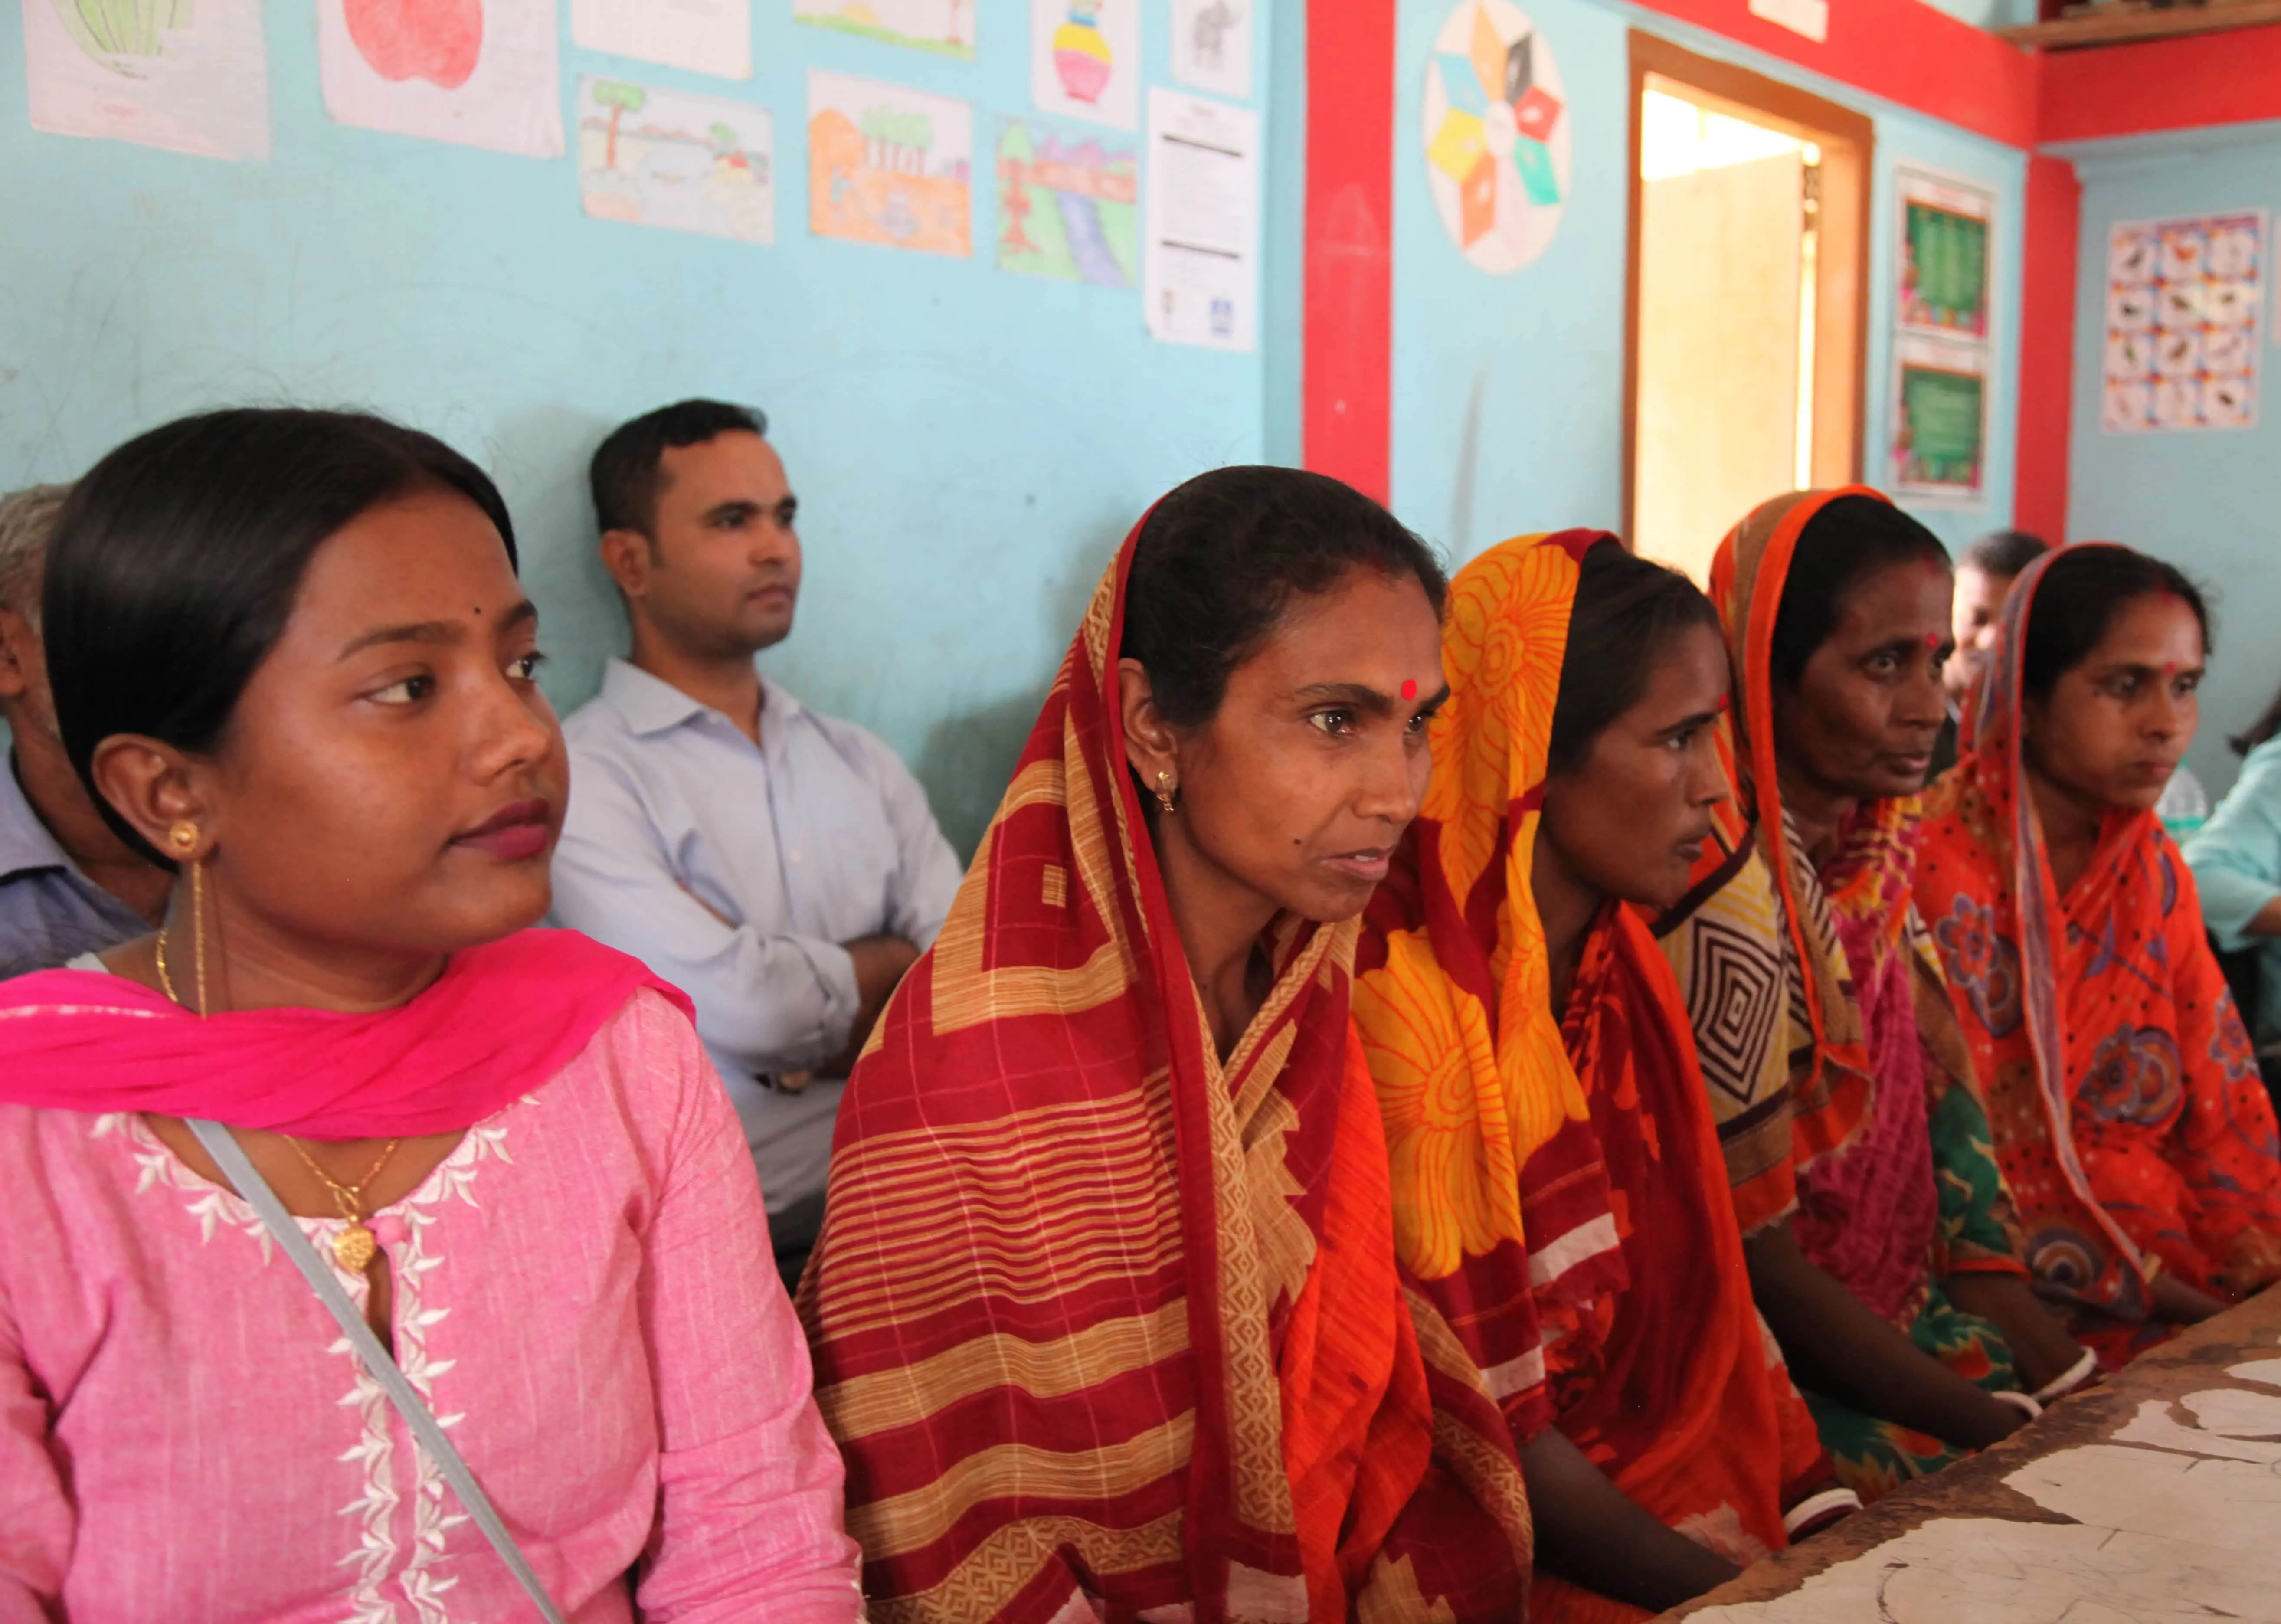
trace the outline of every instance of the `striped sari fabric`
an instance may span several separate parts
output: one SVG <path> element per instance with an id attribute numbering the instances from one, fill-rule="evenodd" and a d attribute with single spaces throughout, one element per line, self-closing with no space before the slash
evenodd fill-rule
<path id="1" fill-rule="evenodd" d="M 882 1620 L 1472 1620 L 1517 1617 L 1528 1573 L 1529 1519 L 1511 1437 L 1455 1334 L 1407 1288 L 1395 1261 L 1383 1130 L 1348 1015 L 1356 925 L 1282 921 L 1270 932 L 1273 990 L 1230 1055 L 1218 1056 L 1186 963 L 1125 754 L 1116 698 L 1128 541 L 1097 592 L 939 940 L 910 973 L 865 1051 L 841 1106 L 823 1229 L 799 1298 L 816 1357 L 817 1399 L 848 1463 L 849 1529 L 863 1544 L 870 1616 Z"/>
<path id="2" fill-rule="evenodd" d="M 1612 537 L 1574 531 L 1508 541 L 1467 566 L 1454 582 L 1442 658 L 1452 692 L 1432 732 L 1434 773 L 1425 808 L 1365 916 L 1355 1009 L 1390 1139 L 1396 1231 L 1403 1262 L 1463 1341 L 1519 1442 L 1557 1426 L 1644 1511 L 1742 1566 L 1787 1545 L 1783 1511 L 1829 1477 L 1813 1421 L 1758 1318 L 1685 1009 L 1646 925 L 1620 903 L 1606 907 L 1592 929 L 1564 1018 L 1552 1012 L 1547 948 L 1530 882 L 1563 653 L 1584 551 Z M 1643 1620 L 1642 1610 L 1540 1575 L 1529 1616 L 1564 1624 Z"/>

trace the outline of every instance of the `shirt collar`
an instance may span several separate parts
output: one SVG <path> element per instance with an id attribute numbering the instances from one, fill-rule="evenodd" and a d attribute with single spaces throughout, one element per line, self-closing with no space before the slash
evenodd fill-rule
<path id="1" fill-rule="evenodd" d="M 685 692 L 624 660 L 613 657 L 607 664 L 600 693 L 638 736 L 649 736 L 668 731 L 702 716 L 721 715 Z M 777 684 L 762 676 L 763 737 L 769 721 L 789 721 L 801 712 L 800 703 Z"/>
<path id="2" fill-rule="evenodd" d="M 60 869 L 76 874 L 77 868 L 34 810 L 18 779 L 12 751 L 4 761 L 0 761 L 0 879 L 25 872 Z"/>

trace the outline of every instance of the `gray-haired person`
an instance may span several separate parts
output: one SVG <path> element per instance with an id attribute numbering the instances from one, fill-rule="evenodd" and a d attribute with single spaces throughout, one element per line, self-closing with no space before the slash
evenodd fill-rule
<path id="1" fill-rule="evenodd" d="M 47 675 L 40 605 L 48 543 L 69 490 L 42 484 L 0 498 L 0 717 L 10 731 L 9 770 L 0 774 L 0 979 L 62 964 L 78 955 L 107 948 L 150 930 L 162 911 L 172 884 L 171 873 L 133 851 L 103 817 L 67 759 L 58 728 Z"/>

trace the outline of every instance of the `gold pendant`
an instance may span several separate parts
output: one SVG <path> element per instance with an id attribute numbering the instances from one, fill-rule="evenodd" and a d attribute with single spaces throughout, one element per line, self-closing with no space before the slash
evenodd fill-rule
<path id="1" fill-rule="evenodd" d="M 334 1237 L 332 1246 L 336 1261 L 343 1269 L 353 1274 L 364 1274 L 378 1251 L 377 1242 L 371 1231 L 360 1222 L 352 1222 Z"/>

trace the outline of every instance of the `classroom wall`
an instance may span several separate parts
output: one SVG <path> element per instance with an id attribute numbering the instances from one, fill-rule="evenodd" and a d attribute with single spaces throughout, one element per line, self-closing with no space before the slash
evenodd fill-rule
<path id="1" fill-rule="evenodd" d="M 2113 435 L 2100 429 L 2107 233 L 2114 223 L 2257 207 L 2281 216 L 2281 125 L 2265 124 L 2071 147 L 2083 189 L 2079 244 L 2069 503 L 2070 538 L 2115 539 L 2155 553 L 2182 566 L 2213 594 L 2219 652 L 2203 691 L 2202 729 L 2187 761 L 2215 798 L 2232 783 L 2238 765 L 2223 738 L 2254 722 L 2281 682 L 2281 647 L 2271 630 L 2281 619 L 2281 572 L 2275 569 L 2275 468 L 2281 464 L 2281 406 L 2271 393 L 2280 377 L 2269 346 L 2262 358 L 2264 397 L 2257 426 L 2245 429 Z"/>
<path id="2" fill-rule="evenodd" d="M 1993 189 L 1999 205 L 1993 251 L 1992 367 L 1984 505 L 1975 509 L 1912 508 L 1953 548 L 2011 519 L 2024 155 L 1636 8 L 1597 0 L 1519 0 L 1557 58 L 1574 127 L 1572 182 L 1558 236 L 1536 262 L 1506 276 L 1476 270 L 1443 228 L 1428 187 L 1420 132 L 1426 64 L 1453 0 L 1401 0 L 1397 61 L 1393 498 L 1397 513 L 1462 560 L 1513 533 L 1582 525 L 1613 529 L 1620 523 L 1629 93 L 1628 31 L 1638 26 L 1700 53 L 1738 62 L 1871 115 L 1877 122 L 1871 252 L 1866 448 L 1873 472 L 1888 432 L 1896 162 L 1947 172 Z"/>
<path id="3" fill-rule="evenodd" d="M 274 0 L 266 7 L 274 157 L 238 165 L 30 130 L 16 7 L 0 25 L 0 486 L 73 476 L 121 438 L 184 412 L 225 404 L 282 401 L 369 406 L 442 435 L 486 465 L 506 489 L 553 654 L 546 688 L 564 710 L 589 697 L 623 630 L 592 548 L 584 463 L 611 423 L 671 399 L 704 393 L 763 405 L 801 499 L 808 572 L 796 632 L 763 666 L 808 701 L 877 729 L 919 771 L 954 841 L 972 849 L 1102 568 L 1149 499 L 1199 470 L 1265 455 L 1269 355 L 1279 355 L 1295 424 L 1295 315 L 1263 321 L 1263 351 L 1234 355 L 1153 343 L 1143 330 L 1140 294 L 1010 275 L 993 265 L 996 115 L 1030 111 L 1027 0 L 979 0 L 979 58 L 967 63 L 794 24 L 789 0 L 754 0 L 754 80 L 739 83 L 576 50 L 562 22 L 561 97 L 575 153 L 575 93 L 581 71 L 753 102 L 774 110 L 777 241 L 762 247 L 585 219 L 573 157 L 538 161 L 332 124 L 320 100 L 311 0 Z M 811 66 L 894 81 L 974 104 L 976 258 L 962 261 L 810 236 L 807 227 L 805 73 Z M 1298 0 L 1256 0 L 1252 105 L 1264 108 L 1295 47 L 1275 18 Z M 1169 83 L 1168 7 L 1158 0 L 1143 17 L 1148 83 Z M 1275 185 L 1293 187 L 1287 151 Z"/>

